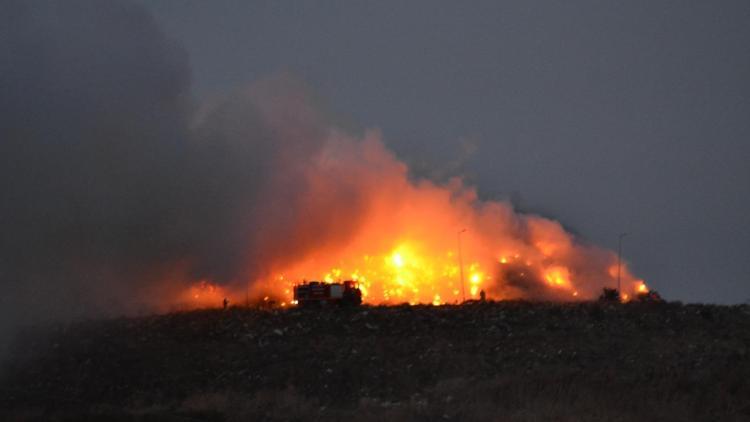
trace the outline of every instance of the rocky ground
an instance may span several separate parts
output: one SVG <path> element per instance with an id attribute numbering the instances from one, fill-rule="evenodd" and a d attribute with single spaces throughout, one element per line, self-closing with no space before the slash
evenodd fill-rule
<path id="1" fill-rule="evenodd" d="M 3 362 L 0 384 L 0 419 L 7 420 L 420 420 L 508 420 L 512 421 L 651 420 L 750 420 L 750 307 L 672 304 L 553 304 L 502 302 L 447 306 L 362 307 L 351 309 L 250 309 L 204 310 L 143 317 L 80 322 L 63 326 L 38 327 L 24 331 L 13 346 L 14 353 Z"/>

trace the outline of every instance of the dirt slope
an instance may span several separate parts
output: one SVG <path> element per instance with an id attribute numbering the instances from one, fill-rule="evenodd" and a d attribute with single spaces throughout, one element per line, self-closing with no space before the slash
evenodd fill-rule
<path id="1" fill-rule="evenodd" d="M 245 420 L 249 419 L 304 420 L 460 420 L 750 420 L 750 308 L 675 304 L 539 304 L 505 302 L 450 306 L 361 307 L 356 309 L 272 310 L 233 308 L 84 322 L 58 327 L 45 327 L 24 331 L 14 346 L 15 354 L 2 365 L 0 415 L 11 419 L 202 420 Z"/>

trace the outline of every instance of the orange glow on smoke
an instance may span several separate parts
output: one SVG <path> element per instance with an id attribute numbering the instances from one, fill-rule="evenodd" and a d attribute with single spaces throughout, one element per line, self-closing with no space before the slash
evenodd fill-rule
<path id="1" fill-rule="evenodd" d="M 178 300 L 178 304 L 191 308 L 220 307 L 227 294 L 226 290 L 221 286 L 215 284 L 205 280 L 201 280 L 188 288 L 181 296 Z"/>
<path id="2" fill-rule="evenodd" d="M 407 168 L 386 149 L 374 133 L 359 142 L 336 134 L 319 156 L 312 158 L 305 177 L 304 210 L 297 221 L 288 224 L 295 229 L 287 239 L 269 235 L 268 242 L 278 246 L 260 263 L 253 263 L 254 279 L 238 281 L 234 286 L 235 296 L 244 297 L 247 284 L 251 298 L 273 300 L 277 303 L 292 304 L 292 288 L 295 283 L 316 280 L 330 282 L 355 280 L 362 291 L 364 302 L 374 304 L 444 304 L 479 298 L 482 291 L 492 300 L 516 299 L 547 300 L 592 300 L 600 295 L 602 288 L 617 285 L 617 255 L 609 251 L 580 243 L 557 222 L 536 215 L 516 213 L 508 202 L 479 200 L 474 189 L 455 178 L 446 184 L 410 180 Z M 620 269 L 624 297 L 648 290 L 644 282 L 633 277 L 624 262 Z M 218 306 L 224 294 L 206 287 L 194 288 L 197 302 L 212 301 Z M 285 245 L 294 245 L 302 240 L 315 243 L 313 247 L 294 253 Z M 322 223 L 328 228 L 323 235 L 310 236 Z"/>

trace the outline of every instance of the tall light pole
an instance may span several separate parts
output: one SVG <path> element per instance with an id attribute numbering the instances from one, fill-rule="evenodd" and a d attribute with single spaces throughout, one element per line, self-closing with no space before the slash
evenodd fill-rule
<path id="1" fill-rule="evenodd" d="M 465 293 L 464 281 L 463 264 L 462 259 L 461 236 L 462 233 L 466 232 L 465 228 L 457 232 L 458 254 L 459 259 L 460 279 L 463 303 L 465 300 Z"/>
<path id="2" fill-rule="evenodd" d="M 618 258 L 617 281 L 617 291 L 619 295 L 621 291 L 621 266 L 622 244 L 622 239 L 629 234 L 624 232 L 619 234 L 618 239 Z"/>

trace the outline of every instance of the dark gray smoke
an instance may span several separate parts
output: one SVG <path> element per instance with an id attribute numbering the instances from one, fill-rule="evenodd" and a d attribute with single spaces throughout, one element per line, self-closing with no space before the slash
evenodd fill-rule
<path id="1" fill-rule="evenodd" d="M 13 1 L 3 3 L 0 26 L 0 178 L 2 196 L 0 216 L 4 233 L 0 241 L 0 274 L 4 288 L 2 310 L 54 313 L 98 305 L 109 296 L 114 298 L 121 292 L 112 280 L 123 280 L 128 273 L 128 283 L 139 283 L 140 270 L 174 257 L 183 239 L 174 235 L 175 198 L 182 196 L 180 175 L 184 173 L 188 108 L 189 73 L 186 54 L 163 36 L 150 16 L 139 7 L 120 1 L 27 2 Z"/>
<path id="2" fill-rule="evenodd" d="M 0 221 L 4 231 L 0 239 L 0 306 L 5 324 L 42 318 L 129 311 L 141 303 L 158 303 L 158 292 L 151 284 L 175 271 L 226 280 L 238 275 L 239 247 L 256 231 L 244 217 L 257 206 L 253 201 L 273 149 L 273 134 L 265 132 L 251 110 L 236 118 L 231 104 L 212 113 L 194 134 L 190 128 L 189 68 L 185 52 L 163 35 L 151 17 L 139 6 L 122 1 L 106 2 L 78 0 L 69 2 L 4 2 L 0 16 L 0 111 Z M 239 136 L 258 142 L 236 142 Z M 227 124 L 238 119 L 244 126 Z M 225 131 L 211 129 L 226 124 Z"/>
<path id="3" fill-rule="evenodd" d="M 209 108 L 194 114 L 190 99 L 189 65 L 184 50 L 163 35 L 151 17 L 139 6 L 123 1 L 106 2 L 79 0 L 67 2 L 4 2 L 0 16 L 0 174 L 1 194 L 0 281 L 4 290 L 0 298 L 5 321 L 33 321 L 40 316 L 55 317 L 131 311 L 172 299 L 155 281 L 170 279 L 186 282 L 206 277 L 219 282 L 244 281 L 257 274 L 259 260 L 271 260 L 281 252 L 302 253 L 326 233 L 329 239 L 344 236 L 355 217 L 334 221 L 324 217 L 319 224 L 301 228 L 289 223 L 316 217 L 301 201 L 305 187 L 306 160 L 321 148 L 329 130 L 303 85 L 287 75 L 260 82 Z M 349 213 L 355 215 L 359 203 L 354 198 L 348 202 Z"/>
<path id="4" fill-rule="evenodd" d="M 344 172 L 331 179 L 320 156 L 337 133 L 306 86 L 290 75 L 283 75 L 259 81 L 199 115 L 191 133 L 190 162 L 191 194 L 195 199 L 182 212 L 188 224 L 184 231 L 192 234 L 189 279 L 205 277 L 224 283 L 253 281 L 268 276 L 272 268 L 300 259 L 312 250 L 332 244 L 345 245 L 365 216 L 369 199 L 363 191 L 363 186 Z"/>
<path id="5" fill-rule="evenodd" d="M 261 254 L 273 252 L 275 234 L 287 233 L 299 207 L 297 202 L 305 188 L 305 162 L 321 148 L 327 134 L 327 128 L 322 126 L 319 114 L 309 104 L 305 87 L 287 75 L 275 79 L 263 81 L 228 98 L 199 118 L 193 132 L 191 144 L 191 200 L 186 212 L 192 217 L 189 221 L 195 244 L 194 275 L 207 275 L 214 279 L 224 282 L 239 278 L 247 279 L 255 268 L 252 262 L 265 258 Z M 300 244 L 287 241 L 285 247 L 291 251 Z"/>

